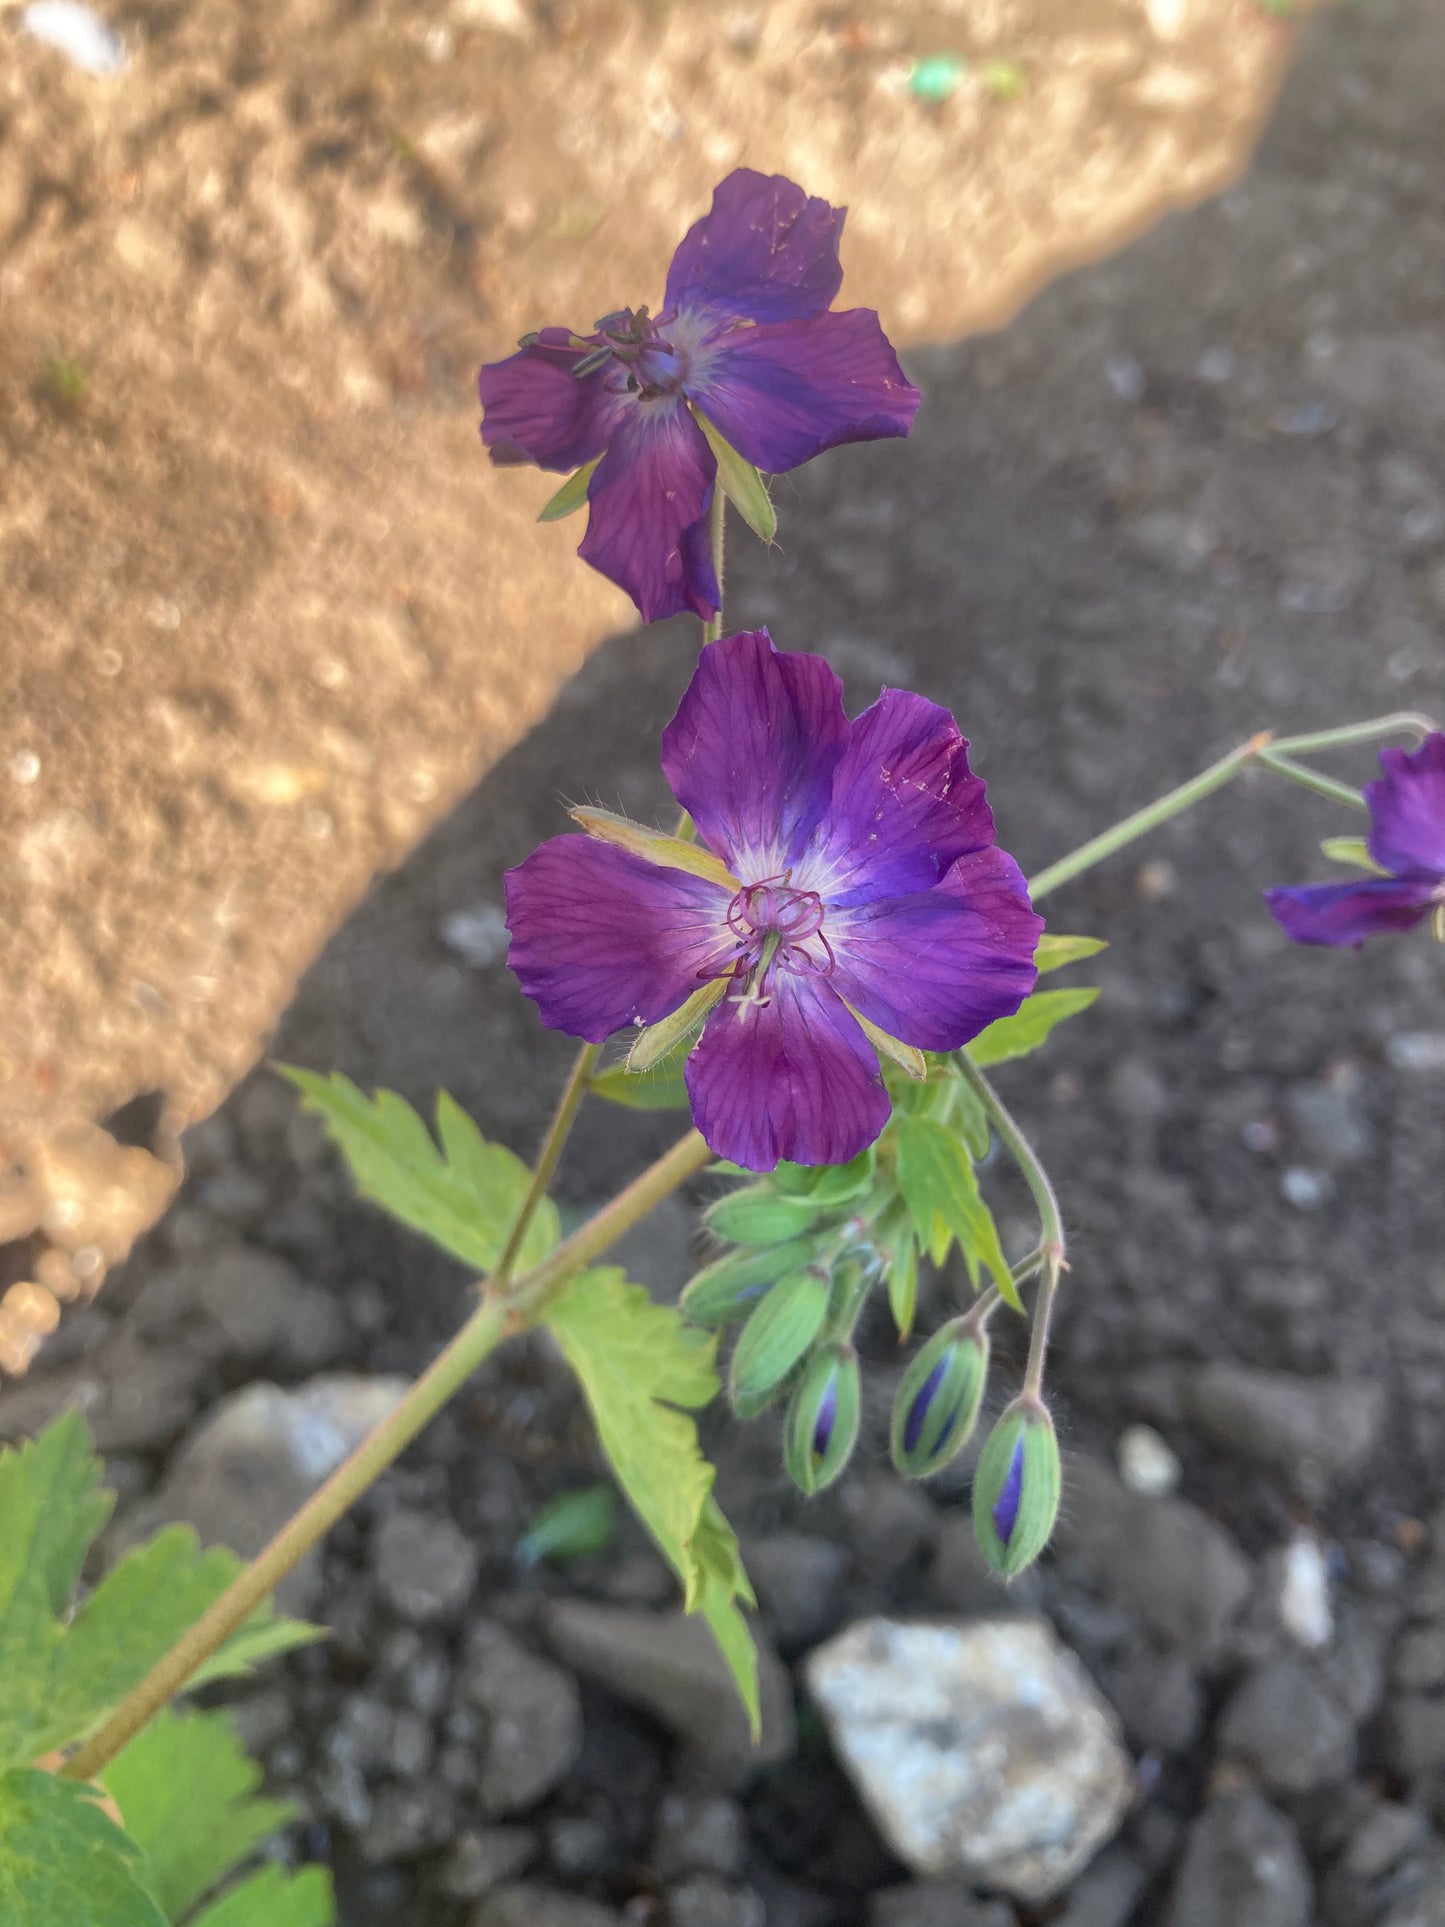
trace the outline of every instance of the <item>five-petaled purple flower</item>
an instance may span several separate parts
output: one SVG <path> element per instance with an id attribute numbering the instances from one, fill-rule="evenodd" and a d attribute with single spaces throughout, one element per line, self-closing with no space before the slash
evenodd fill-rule
<path id="1" fill-rule="evenodd" d="M 629 309 L 604 317 L 586 338 L 556 326 L 524 338 L 520 353 L 481 369 L 482 435 L 495 463 L 529 462 L 556 472 L 597 464 L 586 486 L 591 513 L 581 557 L 629 592 L 647 622 L 688 609 L 707 619 L 720 607 L 708 526 L 718 462 L 696 418 L 701 415 L 749 462 L 765 473 L 785 473 L 837 444 L 908 434 L 919 402 L 872 310 L 829 311 L 842 279 L 838 248 L 845 213 L 781 177 L 741 169 L 716 188 L 711 211 L 691 228 L 672 260 L 661 314 Z"/>
<path id="2" fill-rule="evenodd" d="M 1018 1006 L 1035 984 L 1034 953 L 1041 926 L 1016 863 L 997 848 L 983 780 L 969 773 L 966 743 L 948 712 L 916 694 L 889 689 L 850 725 L 837 676 L 820 656 L 777 652 L 765 630 L 735 635 L 707 647 L 663 741 L 663 768 L 678 802 L 691 814 L 702 843 L 688 845 L 586 810 L 577 814 L 595 836 L 567 835 L 546 843 L 505 879 L 512 967 L 547 1025 L 597 1043 L 628 1025 L 655 1025 L 687 1006 L 704 1028 L 684 1067 L 694 1120 L 714 1152 L 752 1170 L 770 1170 L 780 1158 L 807 1164 L 845 1163 L 877 1137 L 891 1113 L 873 1038 L 935 1052 L 956 1049 Z"/>
<path id="3" fill-rule="evenodd" d="M 1383 776 L 1364 789 L 1373 824 L 1365 847 L 1379 874 L 1343 883 L 1279 887 L 1265 893 L 1270 909 L 1287 934 L 1299 943 L 1357 947 L 1370 935 L 1413 928 L 1445 905 L 1445 734 L 1434 732 L 1414 753 L 1388 747 L 1379 753 Z"/>

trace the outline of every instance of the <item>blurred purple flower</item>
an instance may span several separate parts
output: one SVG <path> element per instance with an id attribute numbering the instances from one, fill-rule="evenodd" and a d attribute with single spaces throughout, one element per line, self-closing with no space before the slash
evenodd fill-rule
<path id="1" fill-rule="evenodd" d="M 663 741 L 663 769 L 678 801 L 692 815 L 702 843 L 680 846 L 628 826 L 632 848 L 573 834 L 547 842 L 506 878 L 511 965 L 547 1025 L 597 1043 L 626 1026 L 659 1024 L 696 996 L 701 1035 L 684 1068 L 695 1121 L 714 1152 L 750 1169 L 769 1170 L 782 1158 L 806 1164 L 845 1163 L 879 1135 L 891 1111 L 868 1026 L 919 1050 L 952 1051 L 1016 1008 L 1035 985 L 1034 951 L 1041 928 L 1016 863 L 997 848 L 983 781 L 968 771 L 967 745 L 947 711 L 911 693 L 889 689 L 850 725 L 837 676 L 821 657 L 777 652 L 765 630 L 732 636 L 707 647 Z"/>
<path id="2" fill-rule="evenodd" d="M 589 337 L 555 326 L 525 338 L 518 354 L 481 369 L 482 435 L 495 463 L 527 462 L 562 473 L 598 462 L 586 486 L 591 515 L 580 555 L 631 594 L 646 622 L 688 609 L 707 619 L 720 607 L 707 527 L 718 463 L 695 416 L 704 416 L 746 460 L 765 473 L 785 473 L 837 444 L 906 435 L 920 402 L 872 310 L 829 311 L 843 278 L 837 250 L 845 213 L 783 178 L 741 169 L 716 188 L 711 211 L 691 228 L 672 260 L 661 314 L 628 309 L 603 317 Z"/>
<path id="3" fill-rule="evenodd" d="M 1434 732 L 1414 753 L 1388 747 L 1379 753 L 1383 776 L 1364 789 L 1373 824 L 1365 847 L 1379 874 L 1343 883 L 1278 887 L 1265 893 L 1271 911 L 1293 941 L 1308 944 L 1357 947 L 1375 933 L 1412 929 L 1445 905 L 1445 734 Z"/>

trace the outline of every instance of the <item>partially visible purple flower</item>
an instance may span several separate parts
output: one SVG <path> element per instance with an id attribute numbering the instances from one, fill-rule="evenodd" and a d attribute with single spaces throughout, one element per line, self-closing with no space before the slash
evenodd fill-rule
<path id="1" fill-rule="evenodd" d="M 673 257 L 661 313 L 627 309 L 602 318 L 588 337 L 554 326 L 526 338 L 518 354 L 481 369 L 482 435 L 495 463 L 528 462 L 563 473 L 597 462 L 587 486 L 591 517 L 579 554 L 631 594 L 646 622 L 688 609 L 707 619 L 720 607 L 707 527 L 718 463 L 695 416 L 703 415 L 746 460 L 765 473 L 784 473 L 837 444 L 906 435 L 920 402 L 872 310 L 829 311 L 843 277 L 837 251 L 845 214 L 785 179 L 740 168 L 716 188 L 711 211 L 691 228 Z"/>
<path id="2" fill-rule="evenodd" d="M 1445 734 L 1434 732 L 1414 753 L 1388 747 L 1379 753 L 1383 776 L 1364 789 L 1373 824 L 1366 842 L 1368 856 L 1380 874 L 1343 883 L 1279 887 L 1265 893 L 1271 911 L 1293 941 L 1308 944 L 1357 947 L 1370 935 L 1413 928 L 1445 904 Z"/>
<path id="3" fill-rule="evenodd" d="M 1035 985 L 1034 951 L 1041 928 L 1016 863 L 997 848 L 983 781 L 968 771 L 967 745 L 948 712 L 915 694 L 889 689 L 850 725 L 837 676 L 821 657 L 777 652 L 765 630 L 732 636 L 706 648 L 663 742 L 663 771 L 702 839 L 692 847 L 621 825 L 625 847 L 573 834 L 547 842 L 506 878 L 511 966 L 548 1025 L 598 1043 L 627 1025 L 657 1025 L 694 997 L 702 1035 L 685 1063 L 688 1091 L 697 1125 L 718 1155 L 760 1171 L 784 1159 L 806 1164 L 846 1163 L 879 1135 L 891 1111 L 868 1026 L 919 1050 L 952 1051 L 1016 1008 Z"/>

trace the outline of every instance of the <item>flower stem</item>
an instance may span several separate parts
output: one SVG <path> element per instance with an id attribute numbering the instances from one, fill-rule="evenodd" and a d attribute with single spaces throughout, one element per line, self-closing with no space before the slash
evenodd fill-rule
<path id="1" fill-rule="evenodd" d="M 1066 1243 L 1057 1198 L 1047 1173 L 1036 1152 L 981 1070 L 972 1061 L 964 1050 L 956 1058 L 964 1078 L 977 1097 L 999 1139 L 1016 1163 L 1033 1197 L 1039 1215 L 1041 1236 L 1038 1251 L 1019 1270 L 1037 1268 L 1043 1271 L 1031 1322 L 1030 1342 L 1023 1389 L 1024 1396 L 1040 1397 L 1053 1309 L 1061 1273 L 1065 1269 Z"/>
<path id="2" fill-rule="evenodd" d="M 1363 800 L 1355 789 L 1296 763 L 1294 757 L 1375 740 L 1398 734 L 1412 734 L 1421 740 L 1437 727 L 1430 718 L 1418 712 L 1402 711 L 1352 725 L 1279 739 L 1264 730 L 1174 790 L 1127 817 L 1038 873 L 1028 884 L 1034 902 L 1218 790 L 1245 769 L 1257 764 L 1333 799 L 1358 808 Z"/>
<path id="3" fill-rule="evenodd" d="M 715 480 L 710 524 L 712 556 L 718 589 L 718 608 L 715 617 L 704 625 L 703 637 L 704 645 L 719 640 L 723 629 L 723 602 L 726 499 L 720 479 Z"/>
<path id="4" fill-rule="evenodd" d="M 63 1770 L 67 1778 L 92 1781 L 197 1671 L 254 1614 L 281 1581 L 422 1430 L 499 1344 L 536 1321 L 550 1294 L 583 1269 L 705 1163 L 712 1154 L 696 1130 L 689 1132 L 651 1167 L 554 1250 L 545 1261 L 504 1290 L 485 1282 L 481 1305 L 389 1415 L 367 1437 L 73 1755 Z"/>
<path id="5" fill-rule="evenodd" d="M 510 1279 L 535 1212 L 548 1190 L 600 1055 L 601 1045 L 584 1044 L 574 1061 L 543 1141 L 528 1189 L 509 1232 L 505 1247 L 489 1282 L 495 1290 Z"/>

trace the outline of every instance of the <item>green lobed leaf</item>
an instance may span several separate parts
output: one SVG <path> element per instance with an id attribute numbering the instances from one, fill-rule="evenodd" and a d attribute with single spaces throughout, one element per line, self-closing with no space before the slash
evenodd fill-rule
<path id="1" fill-rule="evenodd" d="M 576 471 L 551 496 L 538 515 L 538 521 L 544 523 L 565 519 L 587 504 L 590 480 L 601 459 L 600 455 Z"/>
<path id="2" fill-rule="evenodd" d="M 1089 1007 L 1099 996 L 1098 986 L 1074 989 L 1038 992 L 1027 998 L 1015 1015 L 995 1021 L 967 1046 L 968 1055 L 977 1066 L 983 1068 L 1027 1055 L 1039 1047 L 1059 1022 Z"/>
<path id="3" fill-rule="evenodd" d="M 95 1790 L 40 1770 L 14 1770 L 0 1774 L 0 1921 L 7 1927 L 167 1927 L 164 1915 L 143 1888 L 135 1872 L 136 1846 L 99 1807 Z"/>
<path id="4" fill-rule="evenodd" d="M 980 1265 L 988 1270 L 1006 1301 L 1017 1310 L 1022 1308 L 991 1212 L 980 1194 L 973 1163 L 964 1144 L 946 1128 L 929 1118 L 908 1118 L 898 1132 L 898 1183 L 921 1241 L 940 1263 L 953 1237 L 958 1239 L 972 1281 L 977 1289 Z"/>
<path id="5" fill-rule="evenodd" d="M 190 1927 L 332 1927 L 336 1919 L 330 1876 L 319 1867 L 309 1867 L 293 1874 L 270 1865 L 234 1887 L 190 1923 Z"/>
<path id="6" fill-rule="evenodd" d="M 370 1099 L 340 1072 L 325 1076 L 281 1064 L 277 1069 L 301 1091 L 306 1107 L 322 1117 L 330 1136 L 346 1157 L 360 1193 L 411 1228 L 424 1233 L 463 1262 L 483 1272 L 494 1269 L 531 1181 L 527 1167 L 507 1148 L 488 1142 L 468 1115 L 444 1092 L 437 1097 L 438 1148 L 419 1115 L 398 1094 L 382 1089 Z M 517 1260 L 522 1271 L 536 1265 L 560 1239 L 560 1225 L 553 1201 L 544 1198 L 533 1218 Z"/>
<path id="7" fill-rule="evenodd" d="M 736 1602 L 753 1603 L 731 1530 L 710 1497 L 714 1471 L 701 1455 L 695 1422 L 687 1413 L 708 1403 L 717 1392 L 713 1336 L 686 1324 L 674 1308 L 657 1305 L 617 1267 L 603 1267 L 574 1276 L 547 1305 L 542 1316 L 583 1387 L 603 1448 L 627 1496 L 678 1575 L 688 1609 L 704 1613 L 735 1676 L 757 1730 L 756 1656 Z"/>
<path id="8" fill-rule="evenodd" d="M 1057 935 L 1046 933 L 1040 937 L 1036 950 L 1034 960 L 1038 973 L 1042 975 L 1098 954 L 1108 947 L 1106 941 L 1082 936 Z"/>
<path id="9" fill-rule="evenodd" d="M 918 1252 L 912 1236 L 903 1236 L 897 1242 L 889 1264 L 887 1282 L 889 1305 L 900 1341 L 905 1343 L 911 1333 L 916 1314 L 918 1290 Z"/>
<path id="10" fill-rule="evenodd" d="M 717 461 L 719 480 L 726 496 L 737 508 L 750 528 L 769 546 L 775 541 L 777 529 L 776 512 L 762 476 L 723 436 L 714 424 L 694 408 L 693 413 Z"/>
<path id="11" fill-rule="evenodd" d="M 617 1508 L 614 1488 L 610 1485 L 595 1485 L 558 1495 L 537 1512 L 524 1536 L 519 1541 L 513 1554 L 519 1564 L 530 1567 L 545 1559 L 560 1562 L 593 1556 L 607 1550 L 616 1536 Z"/>
<path id="12" fill-rule="evenodd" d="M 127 1831 L 140 1851 L 139 1876 L 167 1916 L 174 1920 L 215 1889 L 228 1873 L 254 1856 L 263 1843 L 290 1819 L 292 1810 L 284 1804 L 256 1797 L 263 1775 L 241 1745 L 227 1713 L 163 1710 L 113 1761 L 106 1774 L 106 1787 L 123 1814 Z"/>

